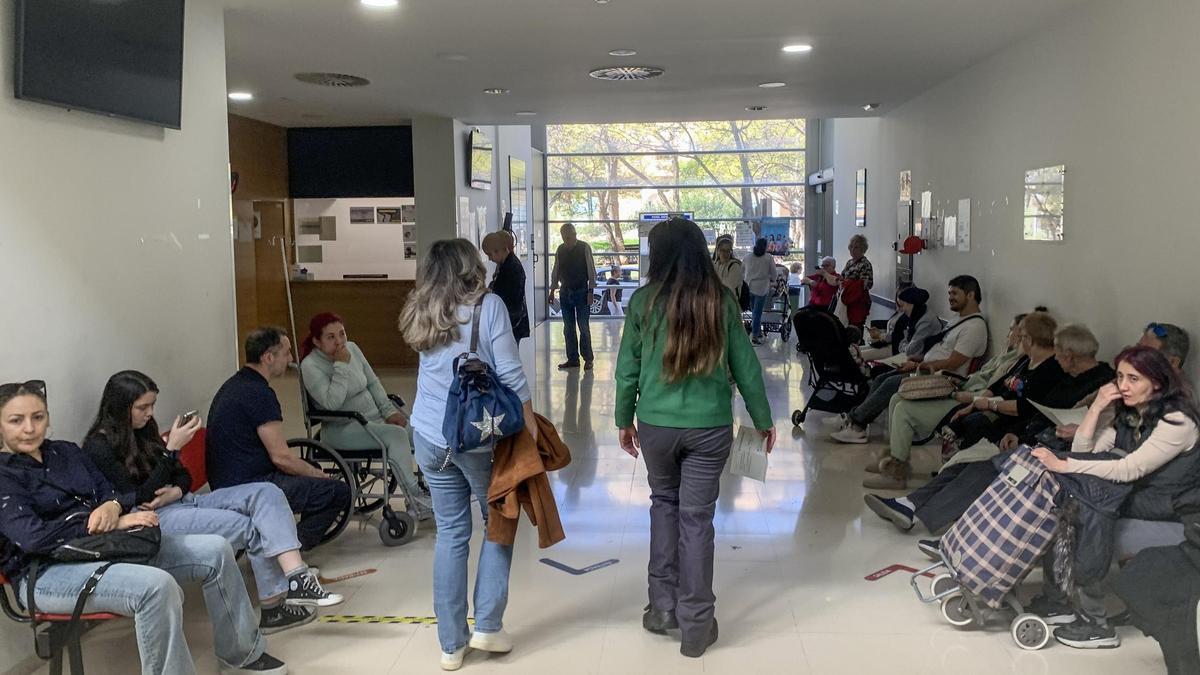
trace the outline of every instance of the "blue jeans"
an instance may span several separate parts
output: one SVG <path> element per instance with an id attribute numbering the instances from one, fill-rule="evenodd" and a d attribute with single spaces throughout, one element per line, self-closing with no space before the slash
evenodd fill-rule
<path id="1" fill-rule="evenodd" d="M 266 648 L 231 547 L 218 535 L 176 535 L 164 534 L 158 555 L 151 565 L 116 564 L 106 571 L 85 606 L 85 612 L 109 612 L 133 617 L 143 675 L 187 675 L 195 673 L 194 663 L 187 646 L 183 628 L 183 593 L 179 583 L 201 582 L 213 632 L 215 653 L 219 661 L 234 668 L 244 666 L 259 658 Z M 40 571 L 35 592 L 35 602 L 40 611 L 70 614 L 85 580 L 103 563 L 55 564 Z M 23 580 L 19 597 L 27 597 Z"/>
<path id="2" fill-rule="evenodd" d="M 751 332 L 754 337 L 762 337 L 761 326 L 761 319 L 767 298 L 767 295 L 758 296 L 756 295 L 751 295 L 751 307 L 752 317 Z"/>
<path id="3" fill-rule="evenodd" d="M 320 544 L 325 534 L 343 511 L 350 508 L 351 492 L 347 484 L 340 480 L 289 475 L 281 472 L 273 472 L 262 479 L 275 485 L 282 490 L 292 511 L 301 516 L 296 526 L 296 533 L 303 550 L 308 550 Z"/>
<path id="4" fill-rule="evenodd" d="M 487 493 L 491 478 L 492 456 L 490 448 L 454 454 L 445 469 L 439 471 L 448 449 L 437 447 L 415 432 L 416 458 L 430 488 L 437 529 L 434 557 L 434 606 L 440 644 L 443 652 L 451 653 L 465 646 L 469 640 L 467 593 L 468 581 L 468 560 L 472 530 L 471 502 L 477 501 L 481 510 L 485 532 L 488 516 Z M 475 630 L 481 633 L 498 633 L 503 628 L 503 616 L 507 603 L 512 547 L 488 541 L 485 536 L 480 553 L 474 590 Z"/>
<path id="5" fill-rule="evenodd" d="M 594 361 L 589 324 L 592 294 L 589 288 L 585 287 L 581 289 L 571 290 L 563 289 L 560 294 L 560 304 L 562 311 L 567 362 L 577 363 L 581 354 L 585 362 Z M 575 335 L 578 328 L 578 337 Z"/>
<path id="6" fill-rule="evenodd" d="M 163 534 L 213 534 L 223 536 L 235 550 L 244 549 L 251 564 L 260 600 L 274 597 L 287 592 L 287 580 L 276 559 L 280 554 L 300 548 L 294 517 L 283 492 L 272 483 L 248 483 L 198 495 L 189 494 L 179 501 L 157 510 Z"/>
<path id="7" fill-rule="evenodd" d="M 893 371 L 881 375 L 873 379 L 869 385 L 869 392 L 865 400 L 849 412 L 848 416 L 851 422 L 860 428 L 864 428 L 871 423 L 881 414 L 888 409 L 892 396 L 898 393 L 900 385 L 906 374 Z"/>

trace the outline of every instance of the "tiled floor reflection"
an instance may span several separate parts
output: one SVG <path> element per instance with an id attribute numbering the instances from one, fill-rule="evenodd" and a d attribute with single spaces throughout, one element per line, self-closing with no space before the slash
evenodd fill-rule
<path id="1" fill-rule="evenodd" d="M 699 661 L 682 658 L 676 641 L 641 630 L 648 542 L 648 496 L 644 466 L 619 450 L 613 425 L 613 379 L 620 323 L 594 323 L 597 360 L 593 373 L 558 373 L 552 366 L 563 360 L 560 324 L 543 325 L 536 381 L 537 407 L 558 426 L 574 457 L 571 465 L 551 477 L 568 539 L 548 551 L 537 550 L 535 537 L 524 522 L 514 558 L 507 626 L 516 640 L 516 650 L 503 658 L 470 653 L 462 673 L 754 673 L 1013 674 L 1044 675 L 1165 672 L 1156 644 L 1131 629 L 1120 629 L 1124 644 L 1114 651 L 1082 652 L 1055 645 L 1034 654 L 1019 650 L 1004 631 L 959 631 L 944 622 L 935 608 L 917 603 L 903 573 L 867 583 L 862 577 L 891 564 L 923 565 L 914 537 L 902 535 L 866 511 L 862 504 L 861 472 L 874 445 L 845 447 L 826 442 L 821 412 L 810 417 L 807 431 L 793 430 L 787 419 L 803 399 L 804 364 L 789 345 L 769 344 L 759 348 L 780 436 L 765 485 L 726 475 L 717 512 L 716 587 L 722 639 Z M 310 556 L 327 577 L 373 566 L 379 572 L 335 585 L 349 600 L 335 611 L 341 614 L 432 615 L 430 579 L 434 533 L 425 526 L 414 543 L 394 550 L 381 546 L 373 522 L 353 523 L 341 538 Z M 435 628 L 431 626 L 315 624 L 270 638 L 270 651 L 288 661 L 292 673 L 402 674 L 438 672 Z M 127 625 L 105 627 L 87 636 L 88 673 L 134 673 L 137 669 L 132 637 Z M 216 672 L 200 594 L 188 593 L 188 636 L 201 673 Z M 302 434 L 295 380 L 278 383 L 290 434 Z M 575 577 L 537 562 L 545 556 L 577 568 L 614 557 L 620 564 Z M 388 389 L 411 399 L 415 377 L 412 372 L 383 373 Z M 918 454 L 918 471 L 932 465 L 931 447 Z"/>

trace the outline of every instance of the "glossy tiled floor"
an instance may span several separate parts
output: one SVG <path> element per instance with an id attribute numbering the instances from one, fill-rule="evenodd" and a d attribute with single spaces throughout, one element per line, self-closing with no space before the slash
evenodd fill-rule
<path id="1" fill-rule="evenodd" d="M 781 437 L 765 485 L 726 475 L 717 512 L 716 587 L 721 639 L 701 660 L 681 658 L 676 639 L 648 634 L 640 628 L 648 544 L 648 496 L 644 466 L 618 449 L 613 426 L 613 377 L 620 323 L 594 323 L 597 359 L 594 374 L 558 373 L 551 366 L 562 359 L 560 323 L 544 326 L 536 380 L 538 408 L 558 425 L 575 458 L 571 465 L 552 477 L 568 540 L 542 552 L 526 522 L 516 545 L 506 623 L 517 645 L 507 657 L 470 653 L 462 672 L 561 673 L 820 673 L 1088 675 L 1165 672 L 1156 644 L 1131 629 L 1120 629 L 1124 644 L 1116 651 L 1082 652 L 1055 644 L 1034 654 L 1017 649 L 1005 631 L 960 631 L 945 623 L 935 607 L 920 605 L 909 588 L 908 575 L 898 573 L 870 583 L 863 576 L 895 563 L 923 566 L 914 537 L 902 535 L 864 509 L 860 483 L 871 446 L 838 447 L 824 440 L 823 414 L 813 414 L 807 431 L 793 431 L 787 417 L 802 401 L 803 365 L 790 345 L 769 344 L 759 348 Z M 430 574 L 434 533 L 424 528 L 412 544 L 391 550 L 380 545 L 373 522 L 351 525 L 343 536 L 309 556 L 327 577 L 373 567 L 376 573 L 330 586 L 349 597 L 337 614 L 431 616 Z M 439 672 L 435 626 L 319 623 L 270 637 L 270 652 L 287 660 L 292 673 L 406 674 Z M 88 673 L 134 673 L 138 666 L 127 624 L 102 628 L 87 636 Z M 215 664 L 200 594 L 188 592 L 188 635 L 201 672 L 214 672 Z M 301 432 L 294 380 L 278 386 L 291 432 Z M 544 556 L 578 568 L 615 557 L 620 563 L 577 577 L 538 562 Z M 411 398 L 413 373 L 385 373 L 388 388 Z M 922 454 L 918 468 L 930 465 L 932 455 Z"/>

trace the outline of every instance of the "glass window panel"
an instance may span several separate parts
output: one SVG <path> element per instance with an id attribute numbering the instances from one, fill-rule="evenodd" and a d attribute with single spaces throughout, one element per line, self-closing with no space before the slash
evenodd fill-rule
<path id="1" fill-rule="evenodd" d="M 553 187 L 619 187 L 768 184 L 788 183 L 803 184 L 805 180 L 805 151 L 761 152 L 697 155 L 564 155 L 548 157 L 549 184 Z"/>
<path id="2" fill-rule="evenodd" d="M 805 121 L 800 120 L 768 120 L 605 124 L 551 125 L 548 129 L 548 152 L 552 154 L 565 153 L 601 153 L 668 152 L 777 149 L 805 149 Z"/>

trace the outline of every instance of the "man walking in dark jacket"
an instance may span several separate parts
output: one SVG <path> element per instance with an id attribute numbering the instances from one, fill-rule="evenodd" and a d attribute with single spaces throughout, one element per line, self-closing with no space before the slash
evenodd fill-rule
<path id="1" fill-rule="evenodd" d="M 592 291 L 596 286 L 596 275 L 592 253 L 589 245 L 578 240 L 573 224 L 565 223 L 560 231 L 564 243 L 558 247 L 550 281 L 549 301 L 553 304 L 555 291 L 561 286 L 561 305 L 567 356 L 567 361 L 557 366 L 561 370 L 579 368 L 579 355 L 583 355 L 584 370 L 591 370 L 594 358 L 592 349 L 589 323 Z"/>
<path id="2" fill-rule="evenodd" d="M 525 284 L 526 278 L 523 266 L 513 251 L 513 237 L 508 231 L 492 232 L 484 238 L 481 247 L 485 255 L 497 266 L 489 289 L 502 299 L 507 309 L 514 336 L 519 344 L 520 340 L 531 335 L 525 295 Z"/>

